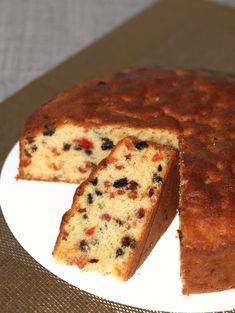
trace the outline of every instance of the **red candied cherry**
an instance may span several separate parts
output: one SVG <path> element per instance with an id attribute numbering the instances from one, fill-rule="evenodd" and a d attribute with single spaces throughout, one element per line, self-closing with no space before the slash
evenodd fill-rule
<path id="1" fill-rule="evenodd" d="M 162 155 L 158 153 L 155 153 L 152 158 L 153 163 L 154 162 L 159 161 L 163 159 Z"/>
<path id="2" fill-rule="evenodd" d="M 81 138 L 79 139 L 75 139 L 72 141 L 76 144 L 79 144 L 83 149 L 88 150 L 94 149 L 94 145 L 93 142 L 85 138 Z"/>
<path id="3" fill-rule="evenodd" d="M 96 229 L 96 226 L 91 227 L 85 229 L 85 234 L 89 236 L 93 235 Z"/>
<path id="4" fill-rule="evenodd" d="M 111 215 L 107 213 L 103 213 L 100 218 L 105 221 L 110 221 L 111 219 Z"/>
<path id="5" fill-rule="evenodd" d="M 137 213 L 138 218 L 140 218 L 140 219 L 144 217 L 145 215 L 145 209 L 144 208 L 140 208 Z"/>

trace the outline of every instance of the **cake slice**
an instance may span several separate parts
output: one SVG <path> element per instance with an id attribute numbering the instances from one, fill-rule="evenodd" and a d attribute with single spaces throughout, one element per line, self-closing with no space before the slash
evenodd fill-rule
<path id="1" fill-rule="evenodd" d="M 157 144 L 139 140 L 133 137 L 126 137 L 115 146 L 107 158 L 103 159 L 86 180 L 76 189 L 71 209 L 64 214 L 62 220 L 58 237 L 52 254 L 57 261 L 69 265 L 76 265 L 83 270 L 96 270 L 103 274 L 112 274 L 115 278 L 124 281 L 130 278 L 147 257 L 156 243 L 169 226 L 176 214 L 178 205 L 178 155 L 176 151 Z"/>

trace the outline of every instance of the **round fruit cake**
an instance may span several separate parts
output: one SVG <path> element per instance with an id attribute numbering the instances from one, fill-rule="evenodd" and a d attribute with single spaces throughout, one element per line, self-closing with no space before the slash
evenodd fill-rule
<path id="1" fill-rule="evenodd" d="M 235 113 L 235 78 L 224 74 L 186 69 L 162 69 L 147 67 L 123 70 L 91 79 L 73 86 L 61 92 L 40 107 L 28 120 L 20 138 L 20 161 L 18 178 L 70 182 L 78 183 L 87 178 L 92 170 L 110 151 L 118 142 L 127 136 L 134 136 L 143 141 L 153 141 L 179 150 L 180 194 L 179 208 L 180 226 L 179 232 L 180 243 L 181 275 L 184 294 L 208 292 L 235 288 Z"/>

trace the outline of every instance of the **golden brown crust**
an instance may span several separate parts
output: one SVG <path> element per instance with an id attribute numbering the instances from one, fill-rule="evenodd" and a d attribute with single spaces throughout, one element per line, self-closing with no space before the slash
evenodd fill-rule
<path id="1" fill-rule="evenodd" d="M 107 76 L 99 77 L 75 86 L 60 93 L 44 105 L 28 120 L 23 134 L 40 132 L 46 127 L 52 128 L 67 122 L 87 126 L 94 125 L 124 125 L 141 128 L 147 127 L 168 129 L 178 134 L 180 143 L 180 177 L 181 181 L 180 196 L 180 227 L 182 235 L 181 246 L 183 266 L 188 268 L 193 266 L 193 258 L 189 258 L 184 262 L 187 253 L 197 255 L 200 259 L 200 254 L 207 250 L 207 254 L 216 255 L 214 262 L 220 262 L 220 252 L 227 248 L 234 255 L 235 247 L 235 158 L 235 78 L 222 74 L 204 71 L 195 71 L 187 69 L 172 69 L 138 68 L 118 72 Z M 209 282 L 206 274 L 201 273 L 198 277 L 203 286 L 201 292 L 218 290 L 216 276 L 221 276 L 221 272 L 214 271 Z M 183 279 L 187 293 L 195 292 L 191 286 L 187 269 L 182 269 Z M 230 267 L 235 273 L 235 260 L 229 258 Z M 224 284 L 223 289 L 230 288 L 231 284 Z"/>

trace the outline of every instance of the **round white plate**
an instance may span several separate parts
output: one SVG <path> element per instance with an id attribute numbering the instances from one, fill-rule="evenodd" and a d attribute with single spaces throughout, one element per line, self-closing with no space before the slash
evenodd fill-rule
<path id="1" fill-rule="evenodd" d="M 179 247 L 177 235 L 178 223 L 177 217 L 168 230 L 160 240 L 143 265 L 139 268 L 134 276 L 128 282 L 119 282 L 108 276 L 103 276 L 96 272 L 82 272 L 76 267 L 59 265 L 55 263 L 51 254 L 57 236 L 62 215 L 70 208 L 76 185 L 67 184 L 16 180 L 18 164 L 18 144 L 16 144 L 8 156 L 2 170 L 0 184 L 0 198 L 2 210 L 7 223 L 16 239 L 30 255 L 48 270 L 69 283 L 91 293 L 112 301 L 145 309 L 176 312 L 207 312 L 231 310 L 235 308 L 235 290 L 198 295 L 183 296 L 181 292 L 181 284 L 179 270 Z"/>

